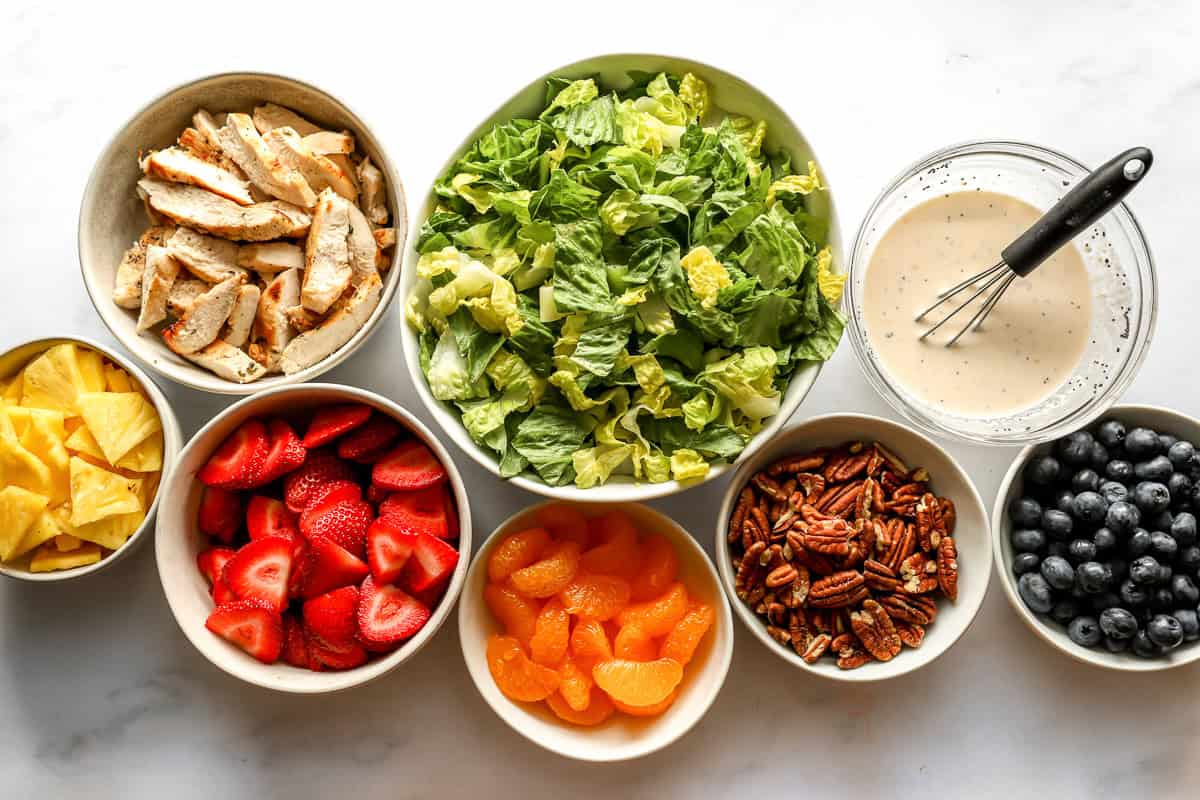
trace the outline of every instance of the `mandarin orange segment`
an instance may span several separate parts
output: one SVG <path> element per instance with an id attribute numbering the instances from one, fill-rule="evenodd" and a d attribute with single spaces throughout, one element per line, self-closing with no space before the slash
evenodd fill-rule
<path id="1" fill-rule="evenodd" d="M 590 574 L 581 572 L 558 594 L 569 614 L 602 621 L 610 619 L 626 607 L 630 599 L 631 590 L 628 582 L 620 577 L 609 575 Z"/>
<path id="2" fill-rule="evenodd" d="M 552 694 L 546 698 L 547 703 L 553 712 L 560 718 L 570 723 L 582 726 L 594 726 L 606 721 L 615 711 L 614 703 L 604 692 L 593 687 L 590 691 L 590 696 L 583 709 L 576 709 L 560 694 Z"/>
<path id="3" fill-rule="evenodd" d="M 536 619 L 534 633 L 529 644 L 531 658 L 537 663 L 548 666 L 557 665 L 566 654 L 569 638 L 570 618 L 561 601 L 557 597 L 549 600 L 542 608 Z"/>
<path id="4" fill-rule="evenodd" d="M 663 700 L 658 703 L 644 706 L 631 705 L 612 700 L 613 705 L 620 711 L 631 716 L 644 717 L 658 716 L 669 708 L 674 702 L 678 695 L 678 688 L 676 688 Z"/>
<path id="5" fill-rule="evenodd" d="M 558 668 L 560 676 L 559 692 L 567 704 L 575 711 L 582 711 L 586 709 L 591 701 L 593 695 L 592 691 L 594 684 L 590 671 L 591 663 L 586 670 L 568 656 Z"/>
<path id="6" fill-rule="evenodd" d="M 611 659 L 613 655 L 611 643 L 602 623 L 594 620 L 577 620 L 571 634 L 570 648 L 573 655 L 577 660 L 590 662 Z"/>
<path id="7" fill-rule="evenodd" d="M 688 598 L 687 591 L 681 583 L 673 583 L 664 594 L 654 600 L 629 605 L 617 615 L 617 623 L 623 627 L 631 623 L 638 623 L 651 637 L 663 636 L 670 632 L 688 610 Z"/>
<path id="8" fill-rule="evenodd" d="M 580 547 L 576 542 L 566 541 L 555 544 L 548 550 L 543 558 L 509 575 L 509 581 L 516 590 L 527 597 L 546 598 L 558 593 L 568 585 L 577 572 L 580 562 Z"/>
<path id="9" fill-rule="evenodd" d="M 590 573 L 616 575 L 629 580 L 637 573 L 641 560 L 641 553 L 636 533 L 626 516 L 617 512 L 611 512 L 601 517 L 595 518 L 589 523 L 597 523 L 597 533 L 594 537 L 604 542 L 585 551 L 580 560 L 581 569 Z"/>
<path id="10" fill-rule="evenodd" d="M 491 581 L 502 581 L 513 572 L 534 563 L 547 548 L 551 541 L 549 532 L 544 528 L 532 528 L 508 535 L 495 546 L 488 560 L 488 574 Z"/>
<path id="11" fill-rule="evenodd" d="M 558 689 L 560 678 L 555 670 L 532 662 L 525 654 L 516 637 L 493 635 L 488 638 L 487 655 L 489 669 L 497 686 L 504 695 L 516 701 L 533 702 L 543 700 Z"/>
<path id="12" fill-rule="evenodd" d="M 575 508 L 565 504 L 552 504 L 540 508 L 536 515 L 539 525 L 550 531 L 556 539 L 575 541 L 582 547 L 586 547 L 588 542 L 588 522 L 585 516 Z"/>
<path id="13" fill-rule="evenodd" d="M 668 539 L 660 535 L 652 535 L 641 542 L 642 561 L 640 567 L 631 584 L 632 599 L 636 601 L 646 601 L 662 595 L 676 579 L 678 570 L 678 559 L 675 549 Z"/>
<path id="14" fill-rule="evenodd" d="M 679 684 L 683 674 L 682 664 L 666 658 L 645 662 L 622 659 L 614 659 L 598 663 L 593 669 L 593 678 L 598 686 L 606 692 L 615 701 L 634 706 L 650 706 L 665 700 Z"/>
<path id="15" fill-rule="evenodd" d="M 484 599 L 496 620 L 502 625 L 507 633 L 515 638 L 523 645 L 528 646 L 535 632 L 536 623 L 540 610 L 536 603 L 524 597 L 511 588 L 500 584 L 489 584 L 484 590 Z"/>
<path id="16" fill-rule="evenodd" d="M 690 662 L 700 642 L 715 622 L 715 612 L 712 607 L 702 603 L 696 603 L 684 615 L 662 641 L 659 656 L 667 658 L 671 658 L 685 665 Z"/>
<path id="17" fill-rule="evenodd" d="M 615 658 L 637 661 L 652 661 L 659 658 L 659 648 L 652 637 L 646 633 L 638 623 L 632 623 L 621 628 L 614 639 L 613 646 L 613 651 Z"/>

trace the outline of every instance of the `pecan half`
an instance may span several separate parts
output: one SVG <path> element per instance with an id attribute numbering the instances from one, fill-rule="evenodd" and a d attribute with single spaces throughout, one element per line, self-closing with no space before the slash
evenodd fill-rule
<path id="1" fill-rule="evenodd" d="M 838 483 L 845 482 L 865 473 L 870 459 L 870 452 L 860 452 L 855 455 L 849 455 L 835 464 L 833 463 L 827 464 L 824 474 L 827 481 Z"/>
<path id="2" fill-rule="evenodd" d="M 910 556 L 901 563 L 899 574 L 903 591 L 909 594 L 924 594 L 932 591 L 938 587 L 937 564 L 924 553 L 918 552 Z"/>
<path id="3" fill-rule="evenodd" d="M 787 501 L 787 493 L 784 492 L 780 484 L 764 473 L 760 472 L 752 477 L 751 482 L 760 492 L 774 500 L 782 502 Z"/>
<path id="4" fill-rule="evenodd" d="M 807 455 L 788 457 L 775 462 L 768 467 L 766 471 L 769 476 L 776 477 L 786 474 L 797 474 L 814 470 L 823 467 L 827 456 L 820 452 Z"/>
<path id="5" fill-rule="evenodd" d="M 938 501 L 941 513 L 943 523 L 944 535 L 953 535 L 956 525 L 956 507 L 951 499 L 944 497 L 939 497 Z"/>
<path id="6" fill-rule="evenodd" d="M 915 596 L 896 593 L 882 597 L 879 602 L 894 620 L 900 620 L 921 625 L 928 625 L 932 623 L 937 613 L 936 602 L 928 595 Z"/>
<path id="7" fill-rule="evenodd" d="M 803 538 L 804 548 L 816 553 L 836 557 L 844 557 L 849 554 L 851 530 L 844 520 L 836 519 L 811 525 Z"/>
<path id="8" fill-rule="evenodd" d="M 803 656 L 813 638 L 812 630 L 808 623 L 804 611 L 800 609 L 790 611 L 788 628 L 791 644 L 796 653 Z"/>
<path id="9" fill-rule="evenodd" d="M 902 642 L 886 610 L 876 600 L 866 599 L 859 610 L 850 613 L 850 620 L 852 629 L 864 648 L 877 660 L 885 662 L 895 657 L 901 650 Z"/>
<path id="10" fill-rule="evenodd" d="M 777 642 L 784 645 L 790 645 L 791 640 L 789 632 L 785 629 L 772 624 L 767 625 L 767 633 Z"/>
<path id="11" fill-rule="evenodd" d="M 837 651 L 838 657 L 836 663 L 840 669 L 847 670 L 858 668 L 871 661 L 872 657 L 868 652 L 856 643 Z"/>
<path id="12" fill-rule="evenodd" d="M 735 589 L 743 600 L 742 593 L 751 588 L 754 575 L 760 569 L 759 558 L 766 549 L 765 542 L 760 541 L 753 544 L 745 550 L 735 577 Z"/>
<path id="13" fill-rule="evenodd" d="M 802 659 L 809 664 L 815 663 L 828 649 L 831 642 L 831 637 L 826 633 L 821 633 L 811 639 L 801 655 Z"/>
<path id="14" fill-rule="evenodd" d="M 766 577 L 765 584 L 768 588 L 776 589 L 787 584 L 791 584 L 798 576 L 798 572 L 796 568 L 790 564 L 784 563 L 771 570 Z"/>
<path id="15" fill-rule="evenodd" d="M 916 541 L 915 526 L 901 522 L 897 529 L 896 537 L 882 560 L 886 565 L 894 571 L 898 571 L 902 561 L 910 556 L 916 550 Z"/>
<path id="16" fill-rule="evenodd" d="M 890 593 L 900 590 L 900 582 L 894 570 L 890 569 L 887 565 L 873 559 L 869 559 L 864 563 L 863 568 L 864 579 L 868 587 L 877 591 Z"/>
<path id="17" fill-rule="evenodd" d="M 936 529 L 941 523 L 941 514 L 937 499 L 930 493 L 926 492 L 920 497 L 915 508 L 916 520 L 916 528 L 919 546 L 926 552 L 932 551 L 940 540 L 940 534 Z"/>
<path id="18" fill-rule="evenodd" d="M 808 601 L 811 606 L 817 608 L 839 608 L 859 602 L 869 594 L 862 574 L 853 570 L 845 570 L 820 579 L 811 586 Z"/>
<path id="19" fill-rule="evenodd" d="M 894 625 L 898 635 L 904 645 L 913 648 L 919 648 L 922 642 L 925 634 L 925 628 L 921 625 L 903 621 L 895 620 Z"/>
<path id="20" fill-rule="evenodd" d="M 737 541 L 742 535 L 744 523 L 748 512 L 755 499 L 753 490 L 748 486 L 743 488 L 739 494 L 734 510 L 731 516 L 727 539 L 731 544 Z"/>
<path id="21" fill-rule="evenodd" d="M 952 536 L 945 536 L 938 545 L 936 560 L 938 584 L 945 596 L 953 602 L 957 600 L 958 569 L 956 545 Z"/>

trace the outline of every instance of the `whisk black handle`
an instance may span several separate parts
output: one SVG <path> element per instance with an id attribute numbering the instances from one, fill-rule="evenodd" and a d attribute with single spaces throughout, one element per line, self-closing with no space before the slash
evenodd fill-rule
<path id="1" fill-rule="evenodd" d="M 1146 147 L 1136 147 L 1121 153 L 1092 172 L 1073 188 L 1031 227 L 1002 251 L 1002 258 L 1013 271 L 1022 277 L 1027 275 L 1069 241 L 1085 230 L 1122 200 L 1145 177 L 1153 162 L 1153 154 Z"/>

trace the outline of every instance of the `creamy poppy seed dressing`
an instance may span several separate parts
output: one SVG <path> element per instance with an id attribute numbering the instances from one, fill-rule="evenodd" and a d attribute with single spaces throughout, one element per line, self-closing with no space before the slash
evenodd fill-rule
<path id="1" fill-rule="evenodd" d="M 973 292 L 964 292 L 919 322 L 913 317 L 935 300 L 936 294 L 997 263 L 1001 251 L 1040 217 L 1042 212 L 1015 197 L 991 192 L 967 191 L 938 196 L 909 211 L 888 229 L 874 250 L 864 278 L 863 314 L 868 338 L 884 370 L 905 389 L 925 402 L 953 413 L 971 416 L 1000 416 L 1036 405 L 1068 380 L 1083 355 L 1088 338 L 1092 311 L 1087 272 L 1079 251 L 1069 243 L 1027 277 L 1015 280 L 979 331 L 966 333 L 952 348 L 943 346 L 971 317 L 986 297 L 986 293 L 923 342 L 918 336 Z"/>

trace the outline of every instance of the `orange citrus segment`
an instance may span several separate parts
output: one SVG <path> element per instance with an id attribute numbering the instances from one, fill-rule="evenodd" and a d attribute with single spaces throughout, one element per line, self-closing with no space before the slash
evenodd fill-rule
<path id="1" fill-rule="evenodd" d="M 652 535 L 641 542 L 642 563 L 632 582 L 632 599 L 636 601 L 646 601 L 662 595 L 676 579 L 678 568 L 678 558 L 673 545 L 662 535 Z"/>
<path id="2" fill-rule="evenodd" d="M 630 584 L 618 576 L 579 573 L 560 593 L 563 604 L 569 613 L 583 617 L 603 621 L 612 618 L 628 604 L 630 597 Z"/>
<path id="3" fill-rule="evenodd" d="M 536 517 L 539 524 L 550 531 L 556 539 L 575 541 L 580 544 L 581 548 L 586 546 L 588 542 L 588 525 L 586 517 L 576 509 L 566 504 L 553 504 L 545 506 L 538 510 Z"/>
<path id="4" fill-rule="evenodd" d="M 537 604 L 522 596 L 509 587 L 499 584 L 491 584 L 484 588 L 484 599 L 496 620 L 502 625 L 507 633 L 515 638 L 523 645 L 528 645 L 535 632 L 535 627 L 539 612 Z"/>
<path id="5" fill-rule="evenodd" d="M 616 709 L 628 715 L 642 717 L 658 716 L 670 707 L 674 702 L 678 694 L 678 689 L 674 689 L 666 698 L 658 703 L 642 706 L 630 705 L 614 700 L 612 702 Z"/>
<path id="6" fill-rule="evenodd" d="M 501 540 L 492 551 L 488 561 L 488 574 L 491 581 L 501 581 L 517 570 L 532 564 L 547 548 L 551 541 L 549 533 L 543 528 L 532 528 L 509 535 Z"/>
<path id="7" fill-rule="evenodd" d="M 641 662 L 622 659 L 614 659 L 598 663 L 593 669 L 593 680 L 615 701 L 636 706 L 649 706 L 665 700 L 680 682 L 683 674 L 682 665 L 676 661 L 664 658 L 646 662 Z"/>
<path id="8" fill-rule="evenodd" d="M 542 608 L 536 619 L 534 633 L 529 644 L 532 660 L 542 665 L 551 666 L 558 664 L 566 654 L 569 637 L 570 618 L 559 598 L 552 598 Z"/>
<path id="9" fill-rule="evenodd" d="M 688 610 L 688 598 L 686 590 L 681 583 L 673 583 L 661 597 L 646 602 L 629 605 L 617 615 L 617 623 L 623 627 L 631 623 L 638 623 L 651 637 L 663 636 L 670 632 Z"/>
<path id="10" fill-rule="evenodd" d="M 580 563 L 583 570 L 590 573 L 616 575 L 630 580 L 638 571 L 641 559 L 637 533 L 628 517 L 619 512 L 610 512 L 588 521 L 593 530 L 593 539 L 603 542 L 583 552 Z"/>
<path id="11" fill-rule="evenodd" d="M 653 661 L 659 657 L 658 648 L 652 637 L 647 634 L 638 623 L 632 623 L 620 629 L 613 643 L 613 650 L 615 658 L 637 661 Z"/>
<path id="12" fill-rule="evenodd" d="M 509 581 L 516 590 L 527 597 L 544 598 L 556 594 L 568 585 L 576 573 L 580 562 L 580 547 L 576 542 L 566 541 L 552 546 L 543 558 L 510 574 Z"/>
<path id="13" fill-rule="evenodd" d="M 589 700 L 583 709 L 575 709 L 561 694 L 552 694 L 546 698 L 547 703 L 553 712 L 560 718 L 573 724 L 584 726 L 592 726 L 600 724 L 609 718 L 614 712 L 614 704 L 606 694 L 598 689 L 592 688 Z"/>
<path id="14" fill-rule="evenodd" d="M 575 625 L 571 635 L 570 644 L 571 651 L 577 660 L 590 662 L 611 659 L 613 655 L 612 646 L 603 625 L 599 622 L 594 620 L 578 620 Z"/>
<path id="15" fill-rule="evenodd" d="M 558 668 L 560 676 L 559 692 L 567 704 L 575 711 L 582 711 L 587 708 L 593 696 L 592 691 L 594 684 L 590 671 L 590 667 L 586 670 L 582 669 L 572 658 L 567 657 Z"/>
<path id="16" fill-rule="evenodd" d="M 497 686 L 504 695 L 516 701 L 533 702 L 543 700 L 557 690 L 560 680 L 556 671 L 530 661 L 524 653 L 519 642 L 512 636 L 491 635 L 488 640 L 487 657 L 489 668 Z"/>
<path id="17" fill-rule="evenodd" d="M 659 656 L 666 658 L 671 658 L 685 665 L 690 662 L 698 645 L 715 621 L 715 611 L 708 605 L 698 602 L 684 615 L 662 641 Z"/>

